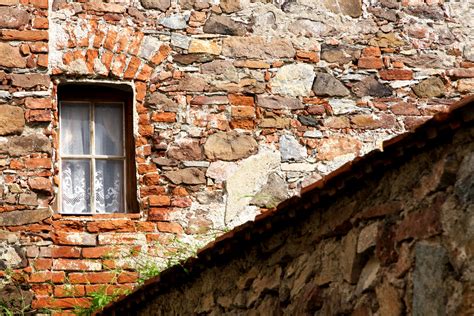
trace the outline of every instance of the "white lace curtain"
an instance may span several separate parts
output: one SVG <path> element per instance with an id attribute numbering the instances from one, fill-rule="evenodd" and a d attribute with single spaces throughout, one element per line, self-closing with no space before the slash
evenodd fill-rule
<path id="1" fill-rule="evenodd" d="M 60 143 L 62 162 L 61 168 L 62 212 L 78 214 L 95 213 L 109 213 L 122 212 L 124 208 L 124 167 L 125 159 L 123 149 L 123 109 L 121 104 L 62 103 L 60 111 L 61 125 L 60 136 Z M 94 182 L 94 195 L 92 196 L 91 178 Z M 90 132 L 93 125 L 93 133 Z"/>

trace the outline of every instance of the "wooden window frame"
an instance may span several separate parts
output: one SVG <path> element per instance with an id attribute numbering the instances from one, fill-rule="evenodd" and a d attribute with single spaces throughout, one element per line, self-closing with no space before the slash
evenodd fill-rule
<path id="1" fill-rule="evenodd" d="M 62 196 L 61 185 L 62 181 L 61 166 L 62 157 L 70 159 L 78 158 L 91 160 L 98 158 L 100 159 L 115 158 L 124 160 L 124 175 L 123 179 L 124 183 L 124 211 L 116 214 L 138 213 L 139 209 L 137 195 L 137 184 L 135 154 L 135 146 L 133 122 L 133 95 L 132 91 L 124 91 L 124 89 L 116 88 L 111 85 L 83 84 L 66 84 L 58 86 L 58 111 L 60 111 L 63 103 L 90 103 L 90 109 L 94 108 L 96 103 L 123 103 L 123 142 L 124 156 L 120 156 L 94 155 L 92 152 L 87 155 L 61 155 L 61 146 L 60 139 L 61 127 L 58 135 L 59 143 L 58 154 L 60 180 L 59 191 L 59 213 L 66 215 L 96 215 L 101 213 L 95 212 L 95 205 L 91 205 L 91 213 L 70 213 L 66 210 L 62 210 Z M 91 196 L 94 196 L 93 185 L 94 177 L 91 177 Z M 92 164 L 91 165 L 91 175 L 95 175 Z M 61 112 L 58 113 L 58 120 L 60 121 Z M 95 132 L 91 129 L 91 136 Z M 92 123 L 91 118 L 88 122 Z M 94 138 L 90 139 L 93 143 Z M 115 214 L 113 213 L 104 213 L 107 214 Z M 95 145 L 91 144 L 91 148 Z M 95 201 L 95 198 L 90 199 Z"/>

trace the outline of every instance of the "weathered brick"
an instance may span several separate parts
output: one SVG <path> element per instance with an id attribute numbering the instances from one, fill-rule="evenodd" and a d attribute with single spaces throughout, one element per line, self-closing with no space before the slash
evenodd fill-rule
<path id="1" fill-rule="evenodd" d="M 88 222 L 86 227 L 87 231 L 92 233 L 103 232 L 113 231 L 122 232 L 131 232 L 135 231 L 133 221 L 129 220 L 125 220 L 113 219 L 115 220 L 99 221 Z"/>
<path id="2" fill-rule="evenodd" d="M 378 57 L 363 57 L 358 60 L 358 66 L 359 68 L 368 69 L 380 69 L 384 67 L 384 65 L 382 59 Z"/>
<path id="3" fill-rule="evenodd" d="M 96 284 L 106 284 L 110 283 L 116 278 L 116 274 L 115 273 L 110 271 L 105 271 L 107 272 L 92 272 L 76 273 L 72 273 L 68 274 L 68 279 L 71 284 L 89 284 L 87 283 Z"/>
<path id="4" fill-rule="evenodd" d="M 52 114 L 51 110 L 27 110 L 25 113 L 25 117 L 28 122 L 50 122 L 52 118 Z"/>
<path id="5" fill-rule="evenodd" d="M 156 112 L 152 114 L 151 120 L 155 122 L 166 122 L 171 123 L 176 122 L 176 113 L 167 112 L 159 113 Z"/>
<path id="6" fill-rule="evenodd" d="M 98 271 L 102 269 L 102 264 L 98 261 L 87 260 L 79 259 L 53 259 L 53 270 L 78 271 Z"/>
<path id="7" fill-rule="evenodd" d="M 168 206 L 170 205 L 170 201 L 171 202 L 169 197 L 165 195 L 151 195 L 153 196 L 149 196 L 149 205 L 153 207 Z"/>
<path id="8" fill-rule="evenodd" d="M 80 297 L 85 296 L 85 289 L 83 285 L 77 285 L 68 284 L 64 285 L 58 285 L 54 287 L 54 296 L 57 297 Z"/>
<path id="9" fill-rule="evenodd" d="M 90 304 L 90 298 L 79 298 L 75 297 L 67 298 L 63 298 L 51 299 L 51 297 L 36 297 L 33 301 L 31 305 L 33 309 L 58 308 L 69 308 L 88 307 Z"/>
<path id="10" fill-rule="evenodd" d="M 56 232 L 53 236 L 53 240 L 54 240 L 56 244 L 65 245 L 74 245 L 91 246 L 95 246 L 96 244 L 96 235 L 86 233 L 70 232 Z"/>
<path id="11" fill-rule="evenodd" d="M 58 283 L 63 283 L 65 279 L 65 272 L 61 271 L 43 271 L 39 272 L 35 272 L 30 275 L 29 280 L 30 283 L 43 283 L 47 282 Z"/>
<path id="12" fill-rule="evenodd" d="M 49 98 L 33 98 L 29 97 L 25 99 L 25 106 L 30 109 L 51 109 L 52 107 L 52 100 Z"/>
<path id="13" fill-rule="evenodd" d="M 52 246 L 51 251 L 51 256 L 54 258 L 79 258 L 81 255 L 81 248 L 77 247 L 65 246 Z"/>
<path id="14" fill-rule="evenodd" d="M 158 231 L 163 232 L 179 234 L 183 233 L 183 228 L 178 223 L 168 222 L 157 222 L 156 225 L 157 225 L 157 229 Z"/>
<path id="15" fill-rule="evenodd" d="M 384 80 L 409 80 L 413 79 L 413 71 L 408 69 L 389 69 L 387 70 L 383 70 L 379 71 L 380 78 Z"/>

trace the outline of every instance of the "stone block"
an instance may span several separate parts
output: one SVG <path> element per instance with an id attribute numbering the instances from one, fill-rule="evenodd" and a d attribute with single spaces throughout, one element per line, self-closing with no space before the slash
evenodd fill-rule
<path id="1" fill-rule="evenodd" d="M 0 107 L 0 135 L 19 134 L 23 131 L 25 124 L 25 120 L 23 111 L 20 107 L 1 104 Z"/>

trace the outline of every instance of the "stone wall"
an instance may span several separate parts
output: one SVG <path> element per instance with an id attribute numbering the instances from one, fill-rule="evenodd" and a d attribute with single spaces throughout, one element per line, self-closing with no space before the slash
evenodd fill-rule
<path id="1" fill-rule="evenodd" d="M 473 238 L 474 198 L 474 130 L 471 123 L 471 128 L 457 132 L 452 141 L 406 159 L 382 169 L 383 161 L 374 161 L 377 171 L 366 177 L 358 177 L 362 183 L 346 185 L 344 189 L 332 194 L 321 194 L 320 201 L 306 206 L 306 202 L 289 204 L 296 220 L 289 220 L 286 225 L 279 225 L 268 217 L 262 225 L 250 226 L 239 235 L 239 240 L 232 243 L 232 238 L 216 245 L 213 257 L 215 261 L 206 263 L 205 253 L 193 264 L 186 266 L 191 272 L 181 273 L 177 284 L 164 280 L 148 287 L 105 311 L 104 315 L 132 313 L 138 315 L 233 315 L 238 314 L 267 315 L 469 315 L 473 313 L 472 297 L 474 284 L 472 242 Z"/>
<path id="2" fill-rule="evenodd" d="M 474 91 L 473 21 L 465 16 L 474 10 L 469 2 L 368 0 L 313 1 L 153 0 L 80 1 L 0 0 L 0 184 L 0 220 L 2 249 L 17 259 L 1 259 L 1 265 L 25 274 L 35 294 L 34 308 L 59 309 L 88 304 L 85 296 L 98 288 L 87 279 L 77 280 L 77 292 L 62 291 L 75 273 L 90 273 L 91 278 L 104 276 L 99 283 L 110 281 L 110 268 L 134 270 L 130 263 L 110 258 L 133 245 L 141 252 L 166 258 L 160 247 L 170 245 L 175 236 L 196 247 L 223 231 L 251 219 L 262 210 L 271 208 L 342 164 L 379 146 L 383 140 L 413 128 L 460 97 Z M 134 89 L 134 129 L 139 208 L 138 213 L 79 217 L 58 215 L 57 197 L 60 181 L 58 161 L 58 85 L 73 82 L 126 84 Z M 132 288 L 137 276 L 132 272 L 118 282 L 117 287 Z"/>

